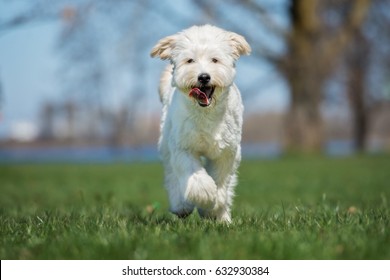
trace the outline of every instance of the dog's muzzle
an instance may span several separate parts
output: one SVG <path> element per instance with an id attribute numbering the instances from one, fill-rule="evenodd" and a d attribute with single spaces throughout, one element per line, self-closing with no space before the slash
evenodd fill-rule
<path id="1" fill-rule="evenodd" d="M 210 105 L 212 100 L 212 96 L 214 92 L 214 87 L 210 86 L 200 86 L 202 87 L 198 87 L 192 88 L 189 94 L 191 97 L 195 98 L 200 106 L 205 107 L 209 106 Z"/>
<path id="2" fill-rule="evenodd" d="M 192 88 L 189 94 L 189 96 L 195 98 L 200 106 L 205 107 L 209 106 L 211 103 L 215 87 L 208 84 L 211 78 L 210 75 L 206 73 L 203 73 L 198 76 L 198 79 L 199 85 Z"/>

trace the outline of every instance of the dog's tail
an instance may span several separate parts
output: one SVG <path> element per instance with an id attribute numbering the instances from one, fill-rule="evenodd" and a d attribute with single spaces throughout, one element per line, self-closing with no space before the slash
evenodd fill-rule
<path id="1" fill-rule="evenodd" d="M 169 103 L 171 98 L 171 95 L 173 91 L 172 82 L 172 75 L 173 67 L 172 65 L 168 65 L 164 70 L 161 75 L 159 87 L 159 91 L 160 101 L 165 105 Z"/>

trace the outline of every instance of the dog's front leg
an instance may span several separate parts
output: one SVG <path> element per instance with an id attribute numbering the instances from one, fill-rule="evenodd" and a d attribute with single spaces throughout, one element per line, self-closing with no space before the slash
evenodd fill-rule
<path id="1" fill-rule="evenodd" d="M 231 207 L 234 194 L 234 189 L 236 185 L 237 179 L 236 173 L 239 163 L 241 159 L 240 148 L 235 152 L 228 152 L 224 154 L 219 158 L 215 160 L 209 161 L 206 167 L 209 173 L 214 179 L 216 183 L 217 187 L 217 194 L 215 207 L 211 210 L 202 209 L 199 211 L 201 216 L 204 217 L 214 218 L 220 221 L 230 223 L 231 221 Z"/>
<path id="2" fill-rule="evenodd" d="M 180 150 L 176 150 L 173 155 L 171 164 L 178 180 L 179 180 L 180 188 L 185 200 L 193 204 L 197 207 L 204 209 L 213 209 L 215 205 L 217 192 L 217 187 L 212 177 L 208 175 L 201 163 L 200 158 L 186 151 Z"/>

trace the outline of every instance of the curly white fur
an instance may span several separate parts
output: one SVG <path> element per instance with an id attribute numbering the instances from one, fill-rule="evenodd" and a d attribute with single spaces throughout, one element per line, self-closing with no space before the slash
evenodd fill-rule
<path id="1" fill-rule="evenodd" d="M 159 91 L 163 107 L 161 123 L 161 135 L 159 141 L 159 150 L 163 160 L 165 171 L 165 184 L 169 197 L 171 211 L 181 217 L 189 215 L 196 207 L 201 216 L 214 218 L 220 221 L 231 222 L 231 212 L 232 200 L 236 183 L 236 172 L 241 159 L 240 143 L 241 139 L 243 107 L 240 93 L 233 81 L 235 76 L 235 63 L 239 56 L 250 53 L 250 46 L 242 36 L 210 25 L 194 26 L 177 34 L 161 39 L 153 49 L 151 53 L 152 57 L 158 56 L 162 59 L 169 59 L 171 63 L 162 74 Z M 200 87 L 199 75 L 206 74 L 210 77 L 207 87 L 214 89 L 210 96 L 211 104 L 204 108 L 189 94 L 193 88 Z"/>

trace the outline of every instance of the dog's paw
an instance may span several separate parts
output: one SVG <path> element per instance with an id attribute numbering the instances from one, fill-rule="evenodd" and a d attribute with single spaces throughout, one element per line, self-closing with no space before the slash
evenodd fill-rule
<path id="1" fill-rule="evenodd" d="M 170 212 L 174 214 L 178 217 L 181 218 L 185 218 L 189 216 L 193 211 L 195 206 L 181 199 L 179 200 L 171 200 L 170 211 Z"/>
<path id="2" fill-rule="evenodd" d="M 215 205 L 216 201 L 217 191 L 217 187 L 213 179 L 209 175 L 205 174 L 193 174 L 189 179 L 187 185 L 186 193 L 185 195 L 187 200 L 194 204 L 198 207 L 204 209 L 213 209 Z"/>
<path id="3" fill-rule="evenodd" d="M 202 209 L 198 209 L 198 212 L 199 214 L 202 218 L 211 219 L 221 223 L 229 224 L 232 222 L 230 212 L 226 210 L 216 209 L 209 211 Z"/>
<path id="4" fill-rule="evenodd" d="M 227 212 L 221 212 L 223 213 L 218 213 L 216 217 L 216 219 L 217 221 L 222 223 L 229 224 L 232 222 L 231 217 L 231 215 Z"/>
<path id="5" fill-rule="evenodd" d="M 170 211 L 174 214 L 179 218 L 184 219 L 188 217 L 193 211 L 193 209 L 182 209 L 180 210 Z"/>

